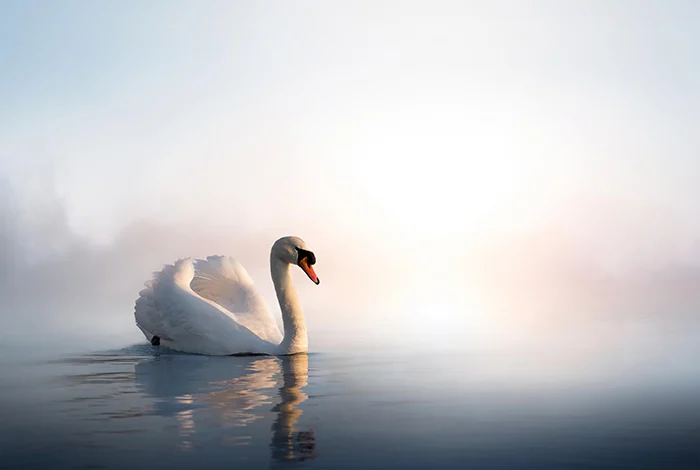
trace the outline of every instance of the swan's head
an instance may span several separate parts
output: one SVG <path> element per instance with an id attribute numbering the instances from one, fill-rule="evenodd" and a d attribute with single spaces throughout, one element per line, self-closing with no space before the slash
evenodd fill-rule
<path id="1" fill-rule="evenodd" d="M 279 239 L 273 245 L 271 251 L 271 257 L 290 264 L 296 264 L 301 268 L 314 283 L 318 285 L 320 281 L 313 268 L 316 261 L 315 255 L 301 238 L 293 236 L 288 236 Z"/>

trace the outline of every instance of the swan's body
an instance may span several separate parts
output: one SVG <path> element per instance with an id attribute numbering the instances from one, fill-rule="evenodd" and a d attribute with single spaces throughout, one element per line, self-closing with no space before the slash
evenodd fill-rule
<path id="1" fill-rule="evenodd" d="M 291 279 L 290 264 L 298 264 L 315 283 L 319 282 L 312 267 L 316 258 L 299 237 L 284 237 L 275 242 L 270 252 L 270 270 L 282 313 L 284 335 L 279 329 L 268 309 L 266 302 L 243 266 L 231 257 L 213 256 L 203 260 L 182 259 L 158 272 L 140 293 L 135 306 L 136 324 L 152 344 L 158 344 L 184 352 L 210 355 L 261 354 L 283 355 L 308 352 L 308 341 L 305 321 L 296 290 Z"/>

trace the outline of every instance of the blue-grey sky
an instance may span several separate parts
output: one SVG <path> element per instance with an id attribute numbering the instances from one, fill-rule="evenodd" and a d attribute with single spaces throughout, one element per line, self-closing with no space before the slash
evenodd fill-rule
<path id="1" fill-rule="evenodd" d="M 296 233 L 318 248 L 320 269 L 326 259 L 325 292 L 303 289 L 311 320 L 324 332 L 399 321 L 414 334 L 425 329 L 425 311 L 440 309 L 443 323 L 433 333 L 481 327 L 506 334 L 494 311 L 531 279 L 539 279 L 529 298 L 535 311 L 567 280 L 576 287 L 580 272 L 616 277 L 699 263 L 700 136 L 695 130 L 700 118 L 700 4 L 692 1 L 485 2 L 185 1 L 3 1 L 0 5 L 0 174 L 2 178 L 4 256 L 29 277 L 39 272 L 49 302 L 59 305 L 68 294 L 58 274 L 40 263 L 84 263 L 83 292 L 110 286 L 109 310 L 127 332 L 133 300 L 144 277 L 173 257 L 223 252 L 244 259 L 276 311 L 266 271 L 266 248 L 278 235 Z M 602 298 L 599 290 L 573 289 L 586 299 Z M 525 315 L 515 330 L 534 323 Z M 93 286 L 97 272 L 103 287 Z"/>

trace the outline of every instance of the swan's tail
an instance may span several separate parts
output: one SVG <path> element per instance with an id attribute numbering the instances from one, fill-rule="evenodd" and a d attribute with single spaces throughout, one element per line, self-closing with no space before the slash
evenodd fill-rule
<path id="1" fill-rule="evenodd" d="M 188 286 L 194 276 L 194 268 L 191 258 L 177 260 L 173 265 L 165 265 L 162 270 L 153 273 L 153 277 L 144 284 L 144 288 L 139 293 L 139 297 L 135 303 L 134 313 L 136 324 L 150 342 L 154 345 L 160 344 L 160 338 L 167 339 L 167 335 L 164 330 L 162 319 L 162 309 L 159 304 L 157 294 L 159 286 L 165 284 L 170 285 L 174 284 L 182 287 Z"/>

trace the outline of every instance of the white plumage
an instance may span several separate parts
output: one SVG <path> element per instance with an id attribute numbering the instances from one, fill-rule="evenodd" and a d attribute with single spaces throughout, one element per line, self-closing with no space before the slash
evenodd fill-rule
<path id="1" fill-rule="evenodd" d="M 304 316 L 289 271 L 290 264 L 298 264 L 314 282 L 319 283 L 312 266 L 316 258 L 299 237 L 284 237 L 274 243 L 270 256 L 271 273 L 282 312 L 285 336 L 279 329 L 256 285 L 242 265 L 233 258 L 222 256 L 211 256 L 204 260 L 182 259 L 154 274 L 153 279 L 147 282 L 135 304 L 136 323 L 148 340 L 179 351 L 210 355 L 251 354 L 290 354 L 307 351 L 308 345 Z"/>

